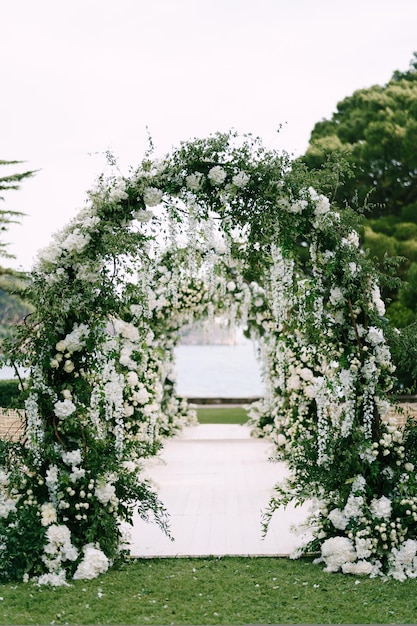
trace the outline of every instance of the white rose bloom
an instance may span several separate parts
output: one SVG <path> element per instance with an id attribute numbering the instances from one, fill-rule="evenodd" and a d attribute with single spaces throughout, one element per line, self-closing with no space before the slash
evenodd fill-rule
<path id="1" fill-rule="evenodd" d="M 241 171 L 239 173 L 233 176 L 232 181 L 233 185 L 234 185 L 239 188 L 242 188 L 246 186 L 248 182 L 250 177 L 245 172 Z"/>
<path id="2" fill-rule="evenodd" d="M 189 189 L 193 191 L 199 191 L 202 185 L 203 179 L 203 174 L 200 172 L 196 172 L 192 174 L 191 174 L 186 177 L 186 184 Z"/>
<path id="3" fill-rule="evenodd" d="M 82 224 L 84 228 L 89 229 L 93 229 L 98 225 L 100 221 L 100 217 L 93 215 L 95 216 L 90 216 L 86 217 Z"/>
<path id="4" fill-rule="evenodd" d="M 161 201 L 163 195 L 162 191 L 154 187 L 148 187 L 144 192 L 143 199 L 146 205 L 150 207 L 157 206 Z"/>
<path id="5" fill-rule="evenodd" d="M 39 261 L 49 263 L 56 264 L 58 259 L 60 256 L 62 251 L 60 246 L 53 242 L 49 246 L 44 248 L 39 251 L 37 256 Z"/>
<path id="6" fill-rule="evenodd" d="M 129 403 L 125 403 L 124 406 L 124 413 L 125 417 L 131 417 L 134 413 L 134 408 L 133 406 L 128 404 Z"/>
<path id="7" fill-rule="evenodd" d="M 73 483 L 85 477 L 86 472 L 84 468 L 73 467 L 73 471 L 70 474 L 70 479 Z"/>
<path id="8" fill-rule="evenodd" d="M 208 177 L 211 182 L 216 185 L 219 185 L 223 184 L 224 180 L 225 180 L 227 175 L 224 169 L 220 166 L 213 166 L 215 167 L 211 168 L 208 174 Z"/>
<path id="9" fill-rule="evenodd" d="M 7 518 L 10 512 L 14 512 L 16 509 L 16 502 L 10 498 L 7 498 L 1 502 L 0 503 L 0 518 Z"/>
<path id="10" fill-rule="evenodd" d="M 126 192 L 126 183 L 123 179 L 119 178 L 116 182 L 114 187 L 112 187 L 109 193 L 109 197 L 110 201 L 118 202 L 128 198 L 128 194 Z"/>
<path id="11" fill-rule="evenodd" d="M 142 405 L 146 404 L 149 400 L 150 396 L 149 392 L 147 391 L 145 387 L 141 387 L 139 391 L 135 391 L 133 394 L 133 400 L 137 402 Z"/>
<path id="12" fill-rule="evenodd" d="M 63 401 L 59 401 L 54 404 L 54 412 L 57 418 L 65 418 L 73 414 L 76 410 L 76 406 L 70 400 L 66 399 Z"/>
<path id="13" fill-rule="evenodd" d="M 45 481 L 47 485 L 53 488 L 54 487 L 58 484 L 58 468 L 56 465 L 52 465 L 47 471 L 46 473 L 46 477 Z"/>
<path id="14" fill-rule="evenodd" d="M 301 382 L 299 376 L 295 374 L 292 374 L 287 380 L 286 385 L 288 390 L 293 390 L 295 391 L 300 389 L 301 387 Z"/>
<path id="15" fill-rule="evenodd" d="M 314 381 L 314 375 L 311 369 L 305 367 L 303 368 L 298 368 L 297 371 L 298 374 L 303 380 L 308 381 Z"/>
<path id="16" fill-rule="evenodd" d="M 358 266 L 356 263 L 352 262 L 351 262 L 347 264 L 351 275 L 354 277 L 357 275 L 358 271 Z"/>

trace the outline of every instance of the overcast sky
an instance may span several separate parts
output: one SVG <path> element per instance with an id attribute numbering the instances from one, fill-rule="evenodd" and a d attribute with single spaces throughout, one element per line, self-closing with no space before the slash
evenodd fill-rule
<path id="1" fill-rule="evenodd" d="M 0 160 L 26 160 L 24 167 L 41 170 L 34 179 L 23 182 L 21 191 L 7 193 L 2 208 L 24 211 L 26 217 L 6 235 L 17 258 L 13 266 L 29 270 L 38 250 L 50 242 L 51 234 L 66 224 L 84 203 L 85 192 L 104 167 L 103 151 L 110 149 L 119 159 L 122 170 L 139 163 L 147 146 L 147 127 L 154 140 L 158 157 L 185 140 L 232 128 L 261 136 L 266 146 L 298 155 L 305 151 L 314 123 L 333 114 L 338 102 L 358 89 L 388 82 L 394 70 L 407 70 L 417 43 L 417 0 L 0 0 L 0 101 L 1 145 Z"/>

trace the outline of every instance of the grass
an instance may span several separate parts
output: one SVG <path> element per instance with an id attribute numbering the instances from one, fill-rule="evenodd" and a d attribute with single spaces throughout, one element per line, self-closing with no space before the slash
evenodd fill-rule
<path id="1" fill-rule="evenodd" d="M 225 557 L 221 558 L 144 559 L 131 561 L 91 581 L 75 581 L 68 587 L 60 588 L 38 587 L 32 583 L 0 585 L 0 624 L 7 624 L 202 624 L 369 624 L 415 624 L 417 613 L 417 581 L 409 580 L 402 583 L 391 580 L 384 582 L 380 579 L 358 578 L 346 575 L 324 573 L 321 567 L 306 559 L 296 561 L 268 557 Z"/>
<path id="2" fill-rule="evenodd" d="M 223 407 L 219 408 L 197 408 L 197 415 L 199 423 L 204 424 L 212 423 L 221 424 L 243 424 L 248 421 L 247 411 L 240 407 Z"/>
<path id="3" fill-rule="evenodd" d="M 60 588 L 38 587 L 34 583 L 0 584 L 0 624 L 18 625 L 43 624 L 124 624 L 128 625 L 209 624 L 416 624 L 417 608 L 417 580 L 408 580 L 402 583 L 393 580 L 371 579 L 323 572 L 322 565 L 314 565 L 310 559 L 293 560 L 269 557 L 132 559 L 93 581 L 74 581 L 67 587 Z M 200 423 L 243 423 L 248 419 L 243 408 L 204 408 L 197 411 Z"/>

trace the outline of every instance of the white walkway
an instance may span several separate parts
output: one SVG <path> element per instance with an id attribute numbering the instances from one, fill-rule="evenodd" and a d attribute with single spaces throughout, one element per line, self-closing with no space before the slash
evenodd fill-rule
<path id="1" fill-rule="evenodd" d="M 281 509 L 274 513 L 266 539 L 262 539 L 261 514 L 266 508 L 275 483 L 285 476 L 285 464 L 268 461 L 271 450 L 270 444 L 262 440 L 250 438 L 249 427 L 237 425 L 213 425 L 209 424 L 186 428 L 179 437 L 168 440 L 159 459 L 152 459 L 147 468 L 147 476 L 151 479 L 170 515 L 171 531 L 175 539 L 172 543 L 154 523 L 145 523 L 137 516 L 132 532 L 131 555 L 136 557 L 250 555 L 289 555 L 299 544 L 300 539 L 290 531 L 290 526 L 305 519 L 309 507 Z"/>

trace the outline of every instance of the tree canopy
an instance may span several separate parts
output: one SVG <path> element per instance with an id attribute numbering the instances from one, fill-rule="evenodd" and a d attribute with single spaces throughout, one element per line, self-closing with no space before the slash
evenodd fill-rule
<path id="1" fill-rule="evenodd" d="M 388 281 L 383 290 L 384 297 L 387 301 L 387 316 L 395 327 L 404 328 L 417 322 L 417 156 L 415 148 L 417 133 L 417 53 L 415 53 L 406 72 L 395 71 L 387 84 L 374 86 L 356 91 L 337 104 L 336 110 L 330 119 L 324 119 L 316 124 L 311 134 L 310 143 L 304 156 L 299 159 L 299 164 L 304 165 L 311 176 L 315 176 L 315 186 L 328 193 L 333 183 L 332 193 L 339 207 L 350 206 L 364 213 L 364 226 L 361 234 L 363 246 L 382 268 L 388 260 L 391 265 L 391 275 L 404 281 L 402 286 L 398 287 L 398 281 Z M 329 175 L 336 165 L 341 174 L 342 184 L 336 184 Z M 406 386 L 412 385 L 412 380 L 407 376 Z"/>
<path id="2" fill-rule="evenodd" d="M 321 169 L 330 155 L 340 153 L 352 168 L 354 175 L 336 190 L 336 200 L 342 204 L 369 205 L 371 217 L 398 216 L 409 222 L 417 222 L 417 153 L 415 149 L 415 141 L 417 134 L 417 54 L 416 52 L 407 72 L 396 71 L 386 86 L 375 85 L 369 88 L 358 90 L 337 104 L 337 108 L 331 119 L 318 122 L 312 132 L 308 149 L 302 159 L 310 169 Z"/>
<path id="3" fill-rule="evenodd" d="M 10 327 L 25 316 L 32 308 L 26 303 L 21 300 L 17 294 L 24 288 L 25 282 L 23 273 L 14 270 L 0 266 L 0 340 L 8 335 Z M 35 171 L 25 170 L 27 171 L 19 172 L 6 173 L 0 177 L 0 201 L 5 201 L 4 192 L 20 189 L 20 183 L 24 180 L 34 175 Z M 23 212 L 6 209 L 0 209 L 0 232 L 4 234 L 12 223 L 19 223 L 24 214 Z M 7 249 L 9 244 L 0 239 L 0 256 L 4 258 L 13 258 L 13 255 L 9 253 Z M 5 167 L 7 171 L 12 167 L 20 165 L 22 161 L 14 161 L 0 160 L 0 166 Z"/>

